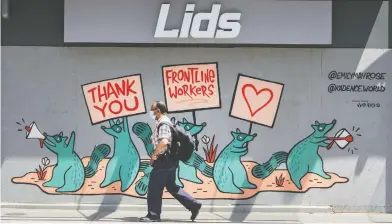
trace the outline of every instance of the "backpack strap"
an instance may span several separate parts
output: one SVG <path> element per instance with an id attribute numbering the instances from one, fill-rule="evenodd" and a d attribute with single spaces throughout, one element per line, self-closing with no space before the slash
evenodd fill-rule
<path id="1" fill-rule="evenodd" d="M 157 127 L 157 131 L 159 135 L 159 130 L 162 125 L 168 125 L 170 129 L 171 133 L 171 142 L 170 145 L 168 145 L 167 149 L 170 155 L 171 153 L 172 155 L 171 150 L 171 146 L 172 146 L 171 144 L 173 144 L 173 137 L 174 125 L 170 122 L 162 121 L 162 123 L 161 121 Z"/>
<path id="2" fill-rule="evenodd" d="M 162 121 L 162 123 L 161 121 L 157 127 L 157 131 L 159 134 L 159 130 L 162 125 L 167 125 L 172 129 L 173 128 L 173 124 L 170 122 Z"/>
<path id="3" fill-rule="evenodd" d="M 171 133 L 172 141 L 173 139 L 173 135 L 174 127 L 172 123 L 170 122 L 162 121 L 162 123 L 161 121 L 157 127 L 157 132 L 159 135 L 159 130 L 162 125 L 168 125 L 170 129 Z"/>

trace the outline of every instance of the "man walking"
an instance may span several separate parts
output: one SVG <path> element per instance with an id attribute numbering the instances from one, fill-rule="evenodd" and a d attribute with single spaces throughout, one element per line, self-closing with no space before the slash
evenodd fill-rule
<path id="1" fill-rule="evenodd" d="M 153 167 L 150 177 L 148 188 L 147 200 L 148 206 L 148 212 L 147 216 L 140 218 L 140 222 L 159 222 L 160 218 L 162 203 L 162 196 L 164 187 L 166 187 L 167 191 L 183 205 L 187 209 L 191 211 L 191 220 L 194 221 L 199 212 L 202 204 L 193 198 L 180 187 L 176 185 L 176 170 L 180 161 L 173 155 L 169 151 L 172 139 L 171 122 L 167 115 L 168 110 L 165 104 L 161 101 L 157 101 L 151 105 L 150 115 L 156 122 L 156 126 L 151 139 L 155 149 L 151 158 L 150 163 Z"/>

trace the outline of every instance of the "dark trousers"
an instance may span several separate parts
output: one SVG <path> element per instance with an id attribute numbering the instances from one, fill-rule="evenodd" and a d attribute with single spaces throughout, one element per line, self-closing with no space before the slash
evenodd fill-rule
<path id="1" fill-rule="evenodd" d="M 187 209 L 191 211 L 200 208 L 200 203 L 187 193 L 180 187 L 176 185 L 176 170 L 178 166 L 178 161 L 172 162 L 169 161 L 162 164 L 162 162 L 157 160 L 151 173 L 148 188 L 147 202 L 148 204 L 148 214 L 156 217 L 160 218 L 162 203 L 162 198 L 164 187 L 166 187 L 167 191 L 176 199 Z"/>

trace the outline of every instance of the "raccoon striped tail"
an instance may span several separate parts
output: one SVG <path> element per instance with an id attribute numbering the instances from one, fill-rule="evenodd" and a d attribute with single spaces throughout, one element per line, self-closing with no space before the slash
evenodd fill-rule
<path id="1" fill-rule="evenodd" d="M 138 122 L 134 124 L 132 128 L 133 133 L 142 140 L 145 146 L 147 154 L 151 157 L 151 154 L 153 153 L 154 147 L 152 143 L 151 145 L 150 139 L 152 135 L 152 131 L 150 127 L 147 123 L 139 122 Z"/>
<path id="2" fill-rule="evenodd" d="M 279 151 L 281 152 L 277 152 L 272 155 L 271 159 L 261 165 L 257 165 L 252 169 L 252 173 L 255 177 L 263 179 L 269 176 L 277 167 L 283 163 L 286 163 L 288 155 L 288 153 L 287 152 Z"/>
<path id="3" fill-rule="evenodd" d="M 94 148 L 91 155 L 90 160 L 86 167 L 84 168 L 85 172 L 85 176 L 86 178 L 90 178 L 94 176 L 96 174 L 98 167 L 99 163 L 106 157 L 110 154 L 111 149 L 109 145 L 105 144 L 100 144 Z"/>
<path id="4" fill-rule="evenodd" d="M 213 175 L 213 170 L 211 166 L 209 166 L 201 156 L 195 153 L 193 153 L 190 159 L 186 162 L 184 163 L 190 166 L 192 166 L 199 170 L 202 174 L 208 177 L 212 177 Z"/>

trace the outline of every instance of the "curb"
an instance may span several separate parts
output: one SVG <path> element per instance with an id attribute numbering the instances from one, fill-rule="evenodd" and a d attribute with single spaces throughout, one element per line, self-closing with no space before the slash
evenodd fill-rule
<path id="1" fill-rule="evenodd" d="M 331 206 L 279 206 L 257 205 L 246 205 L 248 204 L 234 205 L 231 204 L 227 205 L 203 205 L 200 212 L 220 212 L 243 213 L 257 212 L 276 213 L 333 213 L 333 210 Z M 43 209 L 50 210 L 54 209 L 65 210 L 91 210 L 110 211 L 117 210 L 140 211 L 145 211 L 147 206 L 148 205 L 135 205 L 113 204 L 41 204 L 19 203 L 1 203 L 1 208 L 24 209 Z M 162 209 L 166 211 L 184 211 L 184 207 L 180 205 L 163 205 Z"/>

